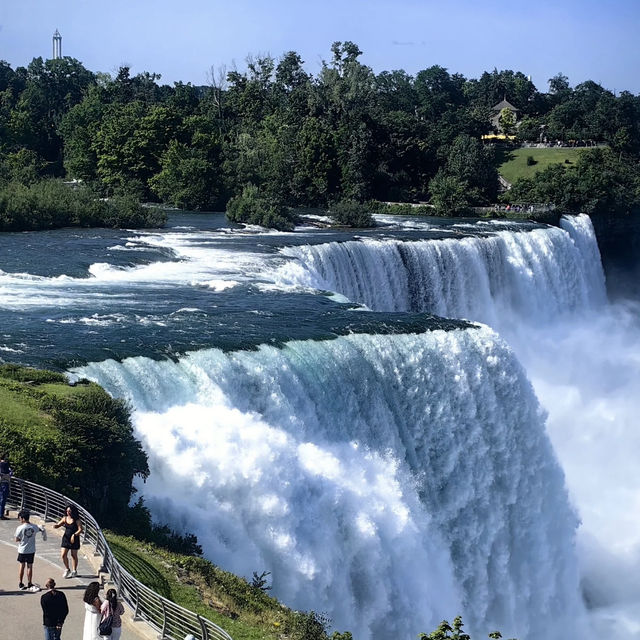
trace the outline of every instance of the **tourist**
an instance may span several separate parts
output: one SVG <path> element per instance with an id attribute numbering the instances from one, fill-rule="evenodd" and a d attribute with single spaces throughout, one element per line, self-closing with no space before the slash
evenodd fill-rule
<path id="1" fill-rule="evenodd" d="M 12 473 L 9 463 L 7 454 L 3 453 L 0 456 L 0 519 L 4 520 L 8 519 L 5 512 L 6 504 L 10 490 L 10 481 Z"/>
<path id="2" fill-rule="evenodd" d="M 111 640 L 119 640 L 121 633 L 121 628 L 122 624 L 121 617 L 124 613 L 124 607 L 117 597 L 117 593 L 115 589 L 109 589 L 106 594 L 106 599 L 102 605 L 101 610 L 102 615 L 101 620 L 105 620 L 110 614 L 112 617 L 112 631 L 111 636 L 102 636 L 102 638 L 111 638 Z"/>
<path id="3" fill-rule="evenodd" d="M 21 524 L 16 530 L 15 535 L 15 539 L 18 543 L 18 555 L 17 560 L 20 564 L 19 571 L 19 589 L 23 591 L 28 590 L 39 591 L 39 587 L 34 586 L 32 581 L 33 577 L 33 563 L 36 550 L 36 534 L 41 531 L 44 539 L 46 539 L 46 534 L 44 528 L 34 524 L 30 523 L 30 511 L 23 509 L 18 514 Z M 27 569 L 27 587 L 23 583 L 25 564 Z"/>
<path id="4" fill-rule="evenodd" d="M 65 531 L 62 538 L 61 547 L 61 558 L 65 568 L 63 575 L 64 578 L 77 577 L 78 557 L 78 550 L 80 547 L 80 535 L 83 531 L 77 507 L 71 504 L 67 506 L 65 515 L 54 525 L 54 528 L 65 527 Z M 72 568 L 70 570 L 68 556 L 69 551 L 71 552 L 72 562 Z"/>
<path id="5" fill-rule="evenodd" d="M 100 614 L 102 603 L 98 595 L 101 587 L 100 582 L 94 581 L 87 586 L 83 597 L 84 605 L 86 610 L 84 623 L 82 640 L 100 640 L 98 627 L 100 622 Z"/>
<path id="6" fill-rule="evenodd" d="M 69 611 L 66 597 L 64 593 L 55 589 L 56 584 L 53 578 L 49 578 L 44 585 L 48 591 L 41 596 L 41 605 L 43 613 L 44 636 L 45 640 L 60 640 L 62 627 Z"/>

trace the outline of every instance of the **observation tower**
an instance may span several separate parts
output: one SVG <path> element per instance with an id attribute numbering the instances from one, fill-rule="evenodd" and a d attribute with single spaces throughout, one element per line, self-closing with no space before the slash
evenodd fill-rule
<path id="1" fill-rule="evenodd" d="M 52 41 L 53 43 L 53 52 L 52 59 L 60 59 L 62 56 L 62 38 L 57 28 L 53 35 Z"/>

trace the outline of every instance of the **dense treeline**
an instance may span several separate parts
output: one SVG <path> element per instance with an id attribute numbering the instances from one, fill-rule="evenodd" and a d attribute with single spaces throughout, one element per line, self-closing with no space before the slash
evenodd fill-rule
<path id="1" fill-rule="evenodd" d="M 434 65 L 411 76 L 400 70 L 377 74 L 359 61 L 361 51 L 352 42 L 335 42 L 330 57 L 315 77 L 307 72 L 299 55 L 290 51 L 277 60 L 267 56 L 249 57 L 245 71 L 212 70 L 210 87 L 196 87 L 189 84 L 161 85 L 159 76 L 148 72 L 134 76 L 123 66 L 114 77 L 89 71 L 73 57 L 44 61 L 37 57 L 25 68 L 14 69 L 0 61 L 0 187 L 17 182 L 25 186 L 49 176 L 78 179 L 102 196 L 123 195 L 198 210 L 224 209 L 231 199 L 230 217 L 286 228 L 291 222 L 290 207 L 313 206 L 351 212 L 342 222 L 368 222 L 356 205 L 369 201 L 433 202 L 438 212 L 453 212 L 497 201 L 498 179 L 492 149 L 482 142 L 482 136 L 493 132 L 492 107 L 506 98 L 518 111 L 518 127 L 503 119 L 503 128 L 511 128 L 519 141 L 586 141 L 608 145 L 609 151 L 594 155 L 587 164 L 606 167 L 609 172 L 628 167 L 613 180 L 624 190 L 629 188 L 633 207 L 639 202 L 637 161 L 640 153 L 640 97 L 624 92 L 617 96 L 591 80 L 572 87 L 561 73 L 550 79 L 548 93 L 540 92 L 522 72 L 493 70 L 473 80 Z M 578 209 L 595 198 L 583 172 L 576 176 L 565 168 L 551 176 L 558 182 L 577 180 Z M 518 186 L 512 197 L 532 201 L 548 195 L 537 181 Z"/>

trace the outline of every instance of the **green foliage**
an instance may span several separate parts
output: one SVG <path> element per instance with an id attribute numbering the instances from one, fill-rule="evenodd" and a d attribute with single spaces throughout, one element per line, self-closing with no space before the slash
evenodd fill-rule
<path id="1" fill-rule="evenodd" d="M 47 179 L 26 186 L 18 182 L 11 182 L 5 188 L 0 190 L 0 231 L 16 231 L 50 229 L 68 226 L 101 226 L 119 228 L 161 227 L 166 219 L 166 214 L 159 210 L 142 207 L 136 199 L 129 196 L 120 196 L 104 202 L 90 189 L 86 187 L 72 188 L 55 179 Z"/>
<path id="2" fill-rule="evenodd" d="M 430 633 L 422 633 L 418 636 L 420 640 L 471 640 L 471 636 L 462 630 L 464 625 L 460 616 L 456 616 L 451 626 L 447 620 L 442 621 L 436 630 Z M 499 639 L 503 637 L 499 631 L 495 631 L 488 634 L 488 638 Z"/>
<path id="3" fill-rule="evenodd" d="M 367 204 L 361 204 L 353 200 L 342 199 L 330 207 L 329 212 L 337 224 L 357 228 L 365 228 L 374 227 L 375 225 L 371 212 Z"/>
<path id="4" fill-rule="evenodd" d="M 284 230 L 292 230 L 294 225 L 294 218 L 284 206 L 262 195 L 256 186 L 249 184 L 243 190 L 242 194 L 231 199 L 227 205 L 227 217 L 232 221 L 242 223 L 252 224 Z"/>
<path id="5" fill-rule="evenodd" d="M 149 185 L 162 201 L 180 208 L 196 210 L 207 210 L 219 206 L 222 186 L 220 174 L 215 171 L 215 166 L 209 160 L 205 151 L 187 145 L 176 140 L 172 140 L 160 159 L 161 170 L 149 180 Z"/>
<path id="6" fill-rule="evenodd" d="M 267 577 L 272 573 L 265 571 L 259 574 L 254 571 L 253 574 L 253 578 L 251 584 L 252 587 L 260 589 L 264 591 L 269 591 L 272 587 L 268 583 Z"/>
<path id="7" fill-rule="evenodd" d="M 637 167 L 626 162 L 610 150 L 601 148 L 590 151 L 583 151 L 575 163 L 570 165 L 556 164 L 536 173 L 533 177 L 520 179 L 514 183 L 512 189 L 505 194 L 504 198 L 511 202 L 529 202 L 554 203 L 561 211 L 593 213 L 621 212 L 627 213 L 640 208 L 640 174 Z"/>
<path id="8" fill-rule="evenodd" d="M 268 594 L 264 588 L 223 570 L 206 559 L 168 551 L 152 543 L 144 542 L 128 537 L 123 537 L 107 532 L 108 541 L 120 563 L 139 580 L 171 600 L 211 620 L 226 630 L 236 640 L 323 640 L 352 640 L 352 634 L 335 632 L 329 637 L 326 630 L 331 621 L 326 616 L 315 612 L 302 612 L 290 610 Z"/>
<path id="9" fill-rule="evenodd" d="M 500 112 L 498 120 L 499 130 L 508 136 L 513 134 L 515 130 L 516 121 L 515 114 L 508 108 L 503 108 Z"/>
<path id="10" fill-rule="evenodd" d="M 93 383 L 80 383 L 71 387 L 61 374 L 18 367 L 14 365 L 1 365 L 0 370 L 0 395 L 3 399 L 0 414 L 0 440 L 9 454 L 16 474 L 66 494 L 80 502 L 103 524 L 114 526 L 121 522 L 129 511 L 128 504 L 133 491 L 132 478 L 137 475 L 144 477 L 148 474 L 147 458 L 138 441 L 134 437 L 127 406 L 121 401 L 112 398 L 102 389 Z"/>
<path id="11" fill-rule="evenodd" d="M 27 186 L 33 184 L 41 179 L 46 174 L 46 163 L 39 155 L 36 151 L 30 150 L 22 147 L 18 151 L 7 153 L 4 159 L 0 159 L 0 184 L 14 182 Z"/>
<path id="12" fill-rule="evenodd" d="M 366 203 L 367 208 L 373 213 L 391 215 L 405 215 L 403 216 L 417 215 L 421 216 L 428 215 L 433 215 L 433 209 L 431 206 L 422 204 L 418 205 L 409 203 L 390 203 L 371 200 Z"/>
<path id="13" fill-rule="evenodd" d="M 526 162 L 527 166 L 532 166 L 536 164 L 537 164 L 537 162 L 533 156 L 534 155 L 527 155 Z"/>
<path id="14" fill-rule="evenodd" d="M 472 194 L 468 183 L 461 178 L 449 175 L 443 172 L 439 172 L 431 181 L 429 185 L 429 191 L 431 195 L 431 203 L 434 208 L 434 214 L 442 216 L 457 216 L 467 214 L 473 199 L 478 199 L 478 194 Z"/>
<path id="15" fill-rule="evenodd" d="M 474 80 L 434 64 L 411 76 L 400 70 L 376 74 L 360 60 L 362 52 L 354 42 L 333 42 L 329 58 L 314 77 L 305 71 L 301 56 L 290 50 L 278 60 L 268 55 L 247 57 L 245 69 L 213 74 L 211 88 L 183 84 L 161 85 L 159 74 L 144 72 L 132 77 L 129 67 L 123 66 L 114 75 L 92 73 L 71 57 L 47 62 L 37 57 L 25 68 L 14 69 L 0 62 L 0 188 L 15 182 L 28 187 L 46 177 L 63 176 L 80 179 L 102 196 L 128 195 L 140 200 L 159 200 L 178 207 L 200 210 L 221 209 L 229 199 L 232 219 L 289 230 L 293 222 L 285 207 L 323 207 L 340 200 L 414 202 L 435 198 L 440 213 L 447 209 L 459 215 L 469 206 L 485 205 L 497 199 L 497 178 L 490 150 L 480 144 L 481 137 L 491 131 L 492 106 L 507 98 L 518 110 L 518 123 L 508 108 L 499 115 L 500 128 L 521 142 L 560 141 L 573 145 L 595 142 L 609 145 L 621 160 L 636 168 L 640 153 L 640 97 L 624 91 L 617 95 L 590 80 L 573 87 L 561 72 L 549 80 L 549 92 L 541 93 L 521 71 L 493 69 Z M 59 224 L 43 216 L 39 224 L 23 209 L 3 221 L 2 229 L 41 228 Z M 246 185 L 256 185 L 261 198 L 248 208 L 241 205 Z M 85 216 L 74 214 L 86 224 L 104 217 L 94 210 Z M 123 219 L 141 220 L 127 203 Z M 112 213 L 109 225 L 129 224 Z M 458 192 L 466 185 L 466 197 Z"/>
<path id="16" fill-rule="evenodd" d="M 456 137 L 449 148 L 444 169 L 447 175 L 456 179 L 460 183 L 466 184 L 468 188 L 467 195 L 468 203 L 475 205 L 487 204 L 496 200 L 498 177 L 492 148 L 484 147 L 478 139 L 466 134 L 462 134 Z"/>

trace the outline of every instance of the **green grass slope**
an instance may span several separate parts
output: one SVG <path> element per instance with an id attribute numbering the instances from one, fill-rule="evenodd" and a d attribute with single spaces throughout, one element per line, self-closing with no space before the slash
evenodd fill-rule
<path id="1" fill-rule="evenodd" d="M 571 163 L 575 163 L 585 148 L 521 148 L 510 150 L 497 150 L 496 155 L 499 174 L 512 185 L 518 178 L 532 177 L 536 172 L 544 169 L 553 164 Z M 526 160 L 529 156 L 533 157 L 535 164 L 528 165 Z"/>

